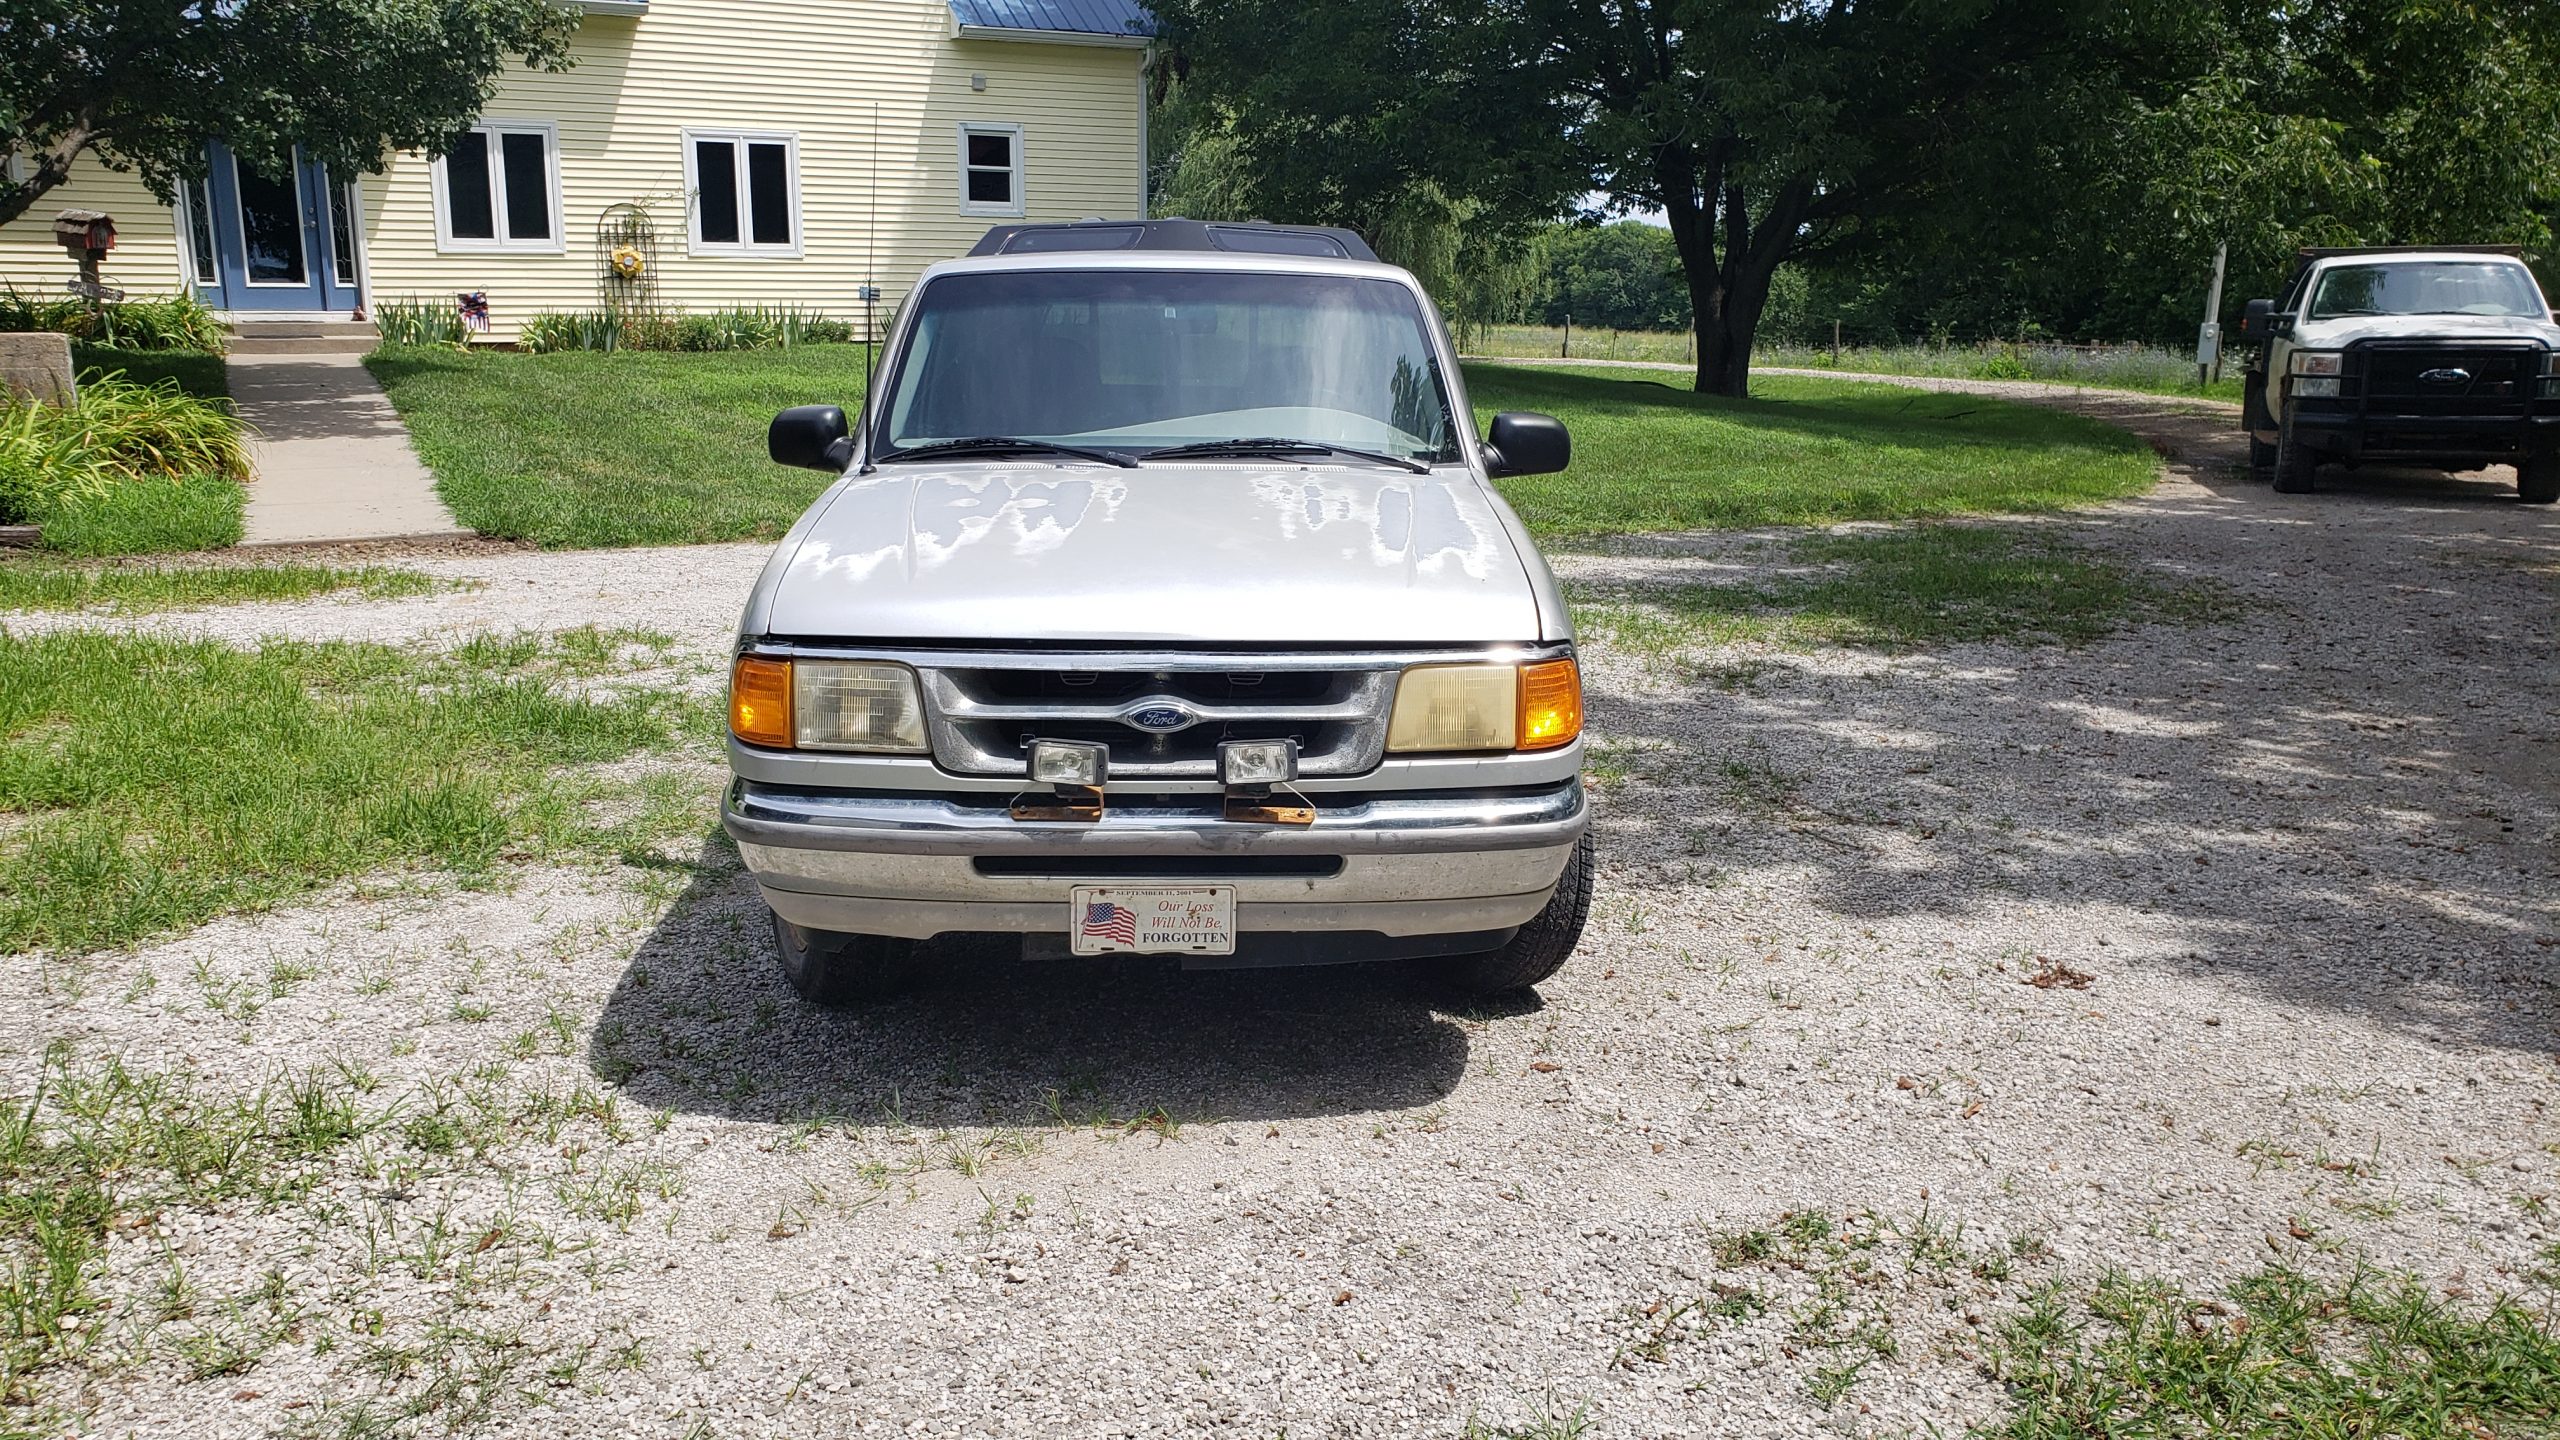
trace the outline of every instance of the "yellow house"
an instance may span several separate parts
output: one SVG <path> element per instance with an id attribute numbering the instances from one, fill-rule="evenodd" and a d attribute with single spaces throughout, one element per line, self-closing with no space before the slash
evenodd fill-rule
<path id="1" fill-rule="evenodd" d="M 89 161 L 0 234 L 0 279 L 23 290 L 57 293 L 77 269 L 51 238 L 51 216 L 64 207 L 106 210 L 119 229 L 102 278 L 135 294 L 189 288 L 235 322 L 360 318 L 374 304 L 412 299 L 484 311 L 487 337 L 506 341 L 528 315 L 638 303 L 673 312 L 788 305 L 860 323 L 872 292 L 882 321 L 925 264 L 965 252 L 991 224 L 1145 214 L 1145 80 L 1150 24 L 1137 0 L 572 0 L 583 14 L 565 73 L 507 72 L 479 123 L 446 155 L 399 154 L 384 173 L 340 178 L 309 162 L 287 175 L 261 175 L 212 144 L 205 175 L 164 206 L 134 178 Z"/>

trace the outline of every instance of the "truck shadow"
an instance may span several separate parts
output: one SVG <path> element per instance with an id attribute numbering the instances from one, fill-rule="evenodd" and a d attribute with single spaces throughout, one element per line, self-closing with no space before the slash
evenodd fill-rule
<path id="1" fill-rule="evenodd" d="M 1001 941 L 955 940 L 925 946 L 925 974 L 911 993 L 888 1003 L 834 1012 L 807 1004 L 786 987 L 774 958 L 765 905 L 723 841 L 708 842 L 691 884 L 634 954 L 590 1037 L 588 1065 L 638 1105 L 751 1120 L 906 1124 L 925 1128 L 1056 1124 L 1268 1120 L 1425 1107 L 1446 1098 L 1466 1072 L 1467 1030 L 1433 1005 L 1437 997 L 1408 970 L 1391 964 L 1186 974 L 1163 960 L 1024 962 Z"/>

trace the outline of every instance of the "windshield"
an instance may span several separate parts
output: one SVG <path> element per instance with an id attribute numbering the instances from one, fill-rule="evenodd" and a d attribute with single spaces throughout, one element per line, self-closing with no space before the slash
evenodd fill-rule
<path id="1" fill-rule="evenodd" d="M 916 320 L 890 380 L 874 451 L 881 457 L 936 442 L 997 436 L 1059 442 L 1141 456 L 1158 449 L 1243 439 L 1283 438 L 1425 460 L 1457 459 L 1448 403 L 1422 311 L 1409 288 L 1385 280 L 1323 275 L 1177 270 L 1030 270 L 944 275 L 918 292 Z"/>
<path id="2" fill-rule="evenodd" d="M 2495 262 L 2415 261 L 2336 266 L 2322 274 L 2312 300 L 2310 319 L 2321 320 L 2362 315 L 2460 314 L 2542 318 L 2547 314 L 2531 275 L 2519 264 Z"/>

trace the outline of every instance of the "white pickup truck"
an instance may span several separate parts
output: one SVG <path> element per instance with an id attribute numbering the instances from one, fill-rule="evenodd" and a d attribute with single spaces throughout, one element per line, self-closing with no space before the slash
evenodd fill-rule
<path id="1" fill-rule="evenodd" d="M 2242 324 L 2242 341 L 2258 347 L 2246 373 L 2243 403 L 2253 473 L 2287 493 L 2310 491 L 2321 463 L 2408 463 L 2466 469 L 2501 463 L 2515 465 L 2521 499 L 2541 505 L 2560 500 L 2560 325 L 2520 251 L 2494 247 L 2304 250 L 2293 283 L 2281 299 L 2249 301 Z"/>
<path id="2" fill-rule="evenodd" d="M 1419 285 L 1345 231 L 1161 221 L 999 226 L 968 257 L 928 269 L 892 325 L 874 398 L 857 420 L 826 404 L 786 410 L 771 426 L 770 455 L 838 477 L 781 543 L 746 605 L 733 666 L 726 826 L 770 905 L 784 975 L 810 1001 L 836 1004 L 893 990 L 938 935 L 1007 935 L 1031 956 L 1158 952 L 1200 967 L 1412 958 L 1471 991 L 1515 990 L 1550 976 L 1575 949 L 1593 888 L 1573 628 L 1555 581 L 1491 478 L 1563 470 L 1570 441 L 1549 416 L 1502 414 L 1478 437 L 1448 334 Z"/>

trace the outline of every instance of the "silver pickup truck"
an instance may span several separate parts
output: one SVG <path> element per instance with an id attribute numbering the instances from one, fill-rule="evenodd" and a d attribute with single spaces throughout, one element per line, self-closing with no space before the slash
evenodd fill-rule
<path id="1" fill-rule="evenodd" d="M 1582 697 L 1569 616 L 1551 573 L 1490 478 L 1564 469 L 1570 440 L 1549 416 L 1502 414 L 1479 440 L 1446 329 L 1417 283 L 1346 231 L 1157 220 L 997 227 L 968 257 L 929 268 L 889 326 L 882 368 L 858 418 L 826 404 L 783 411 L 770 428 L 772 458 L 840 474 L 778 546 L 745 607 L 732 671 L 726 828 L 771 908 L 782 969 L 802 997 L 834 1005 L 888 993 L 914 974 L 919 942 L 946 935 L 1016 936 L 1026 956 L 1164 953 L 1195 967 L 1421 958 L 1455 986 L 1488 993 L 1537 984 L 1565 963 L 1583 928 L 1593 879 L 1581 750 Z"/>

